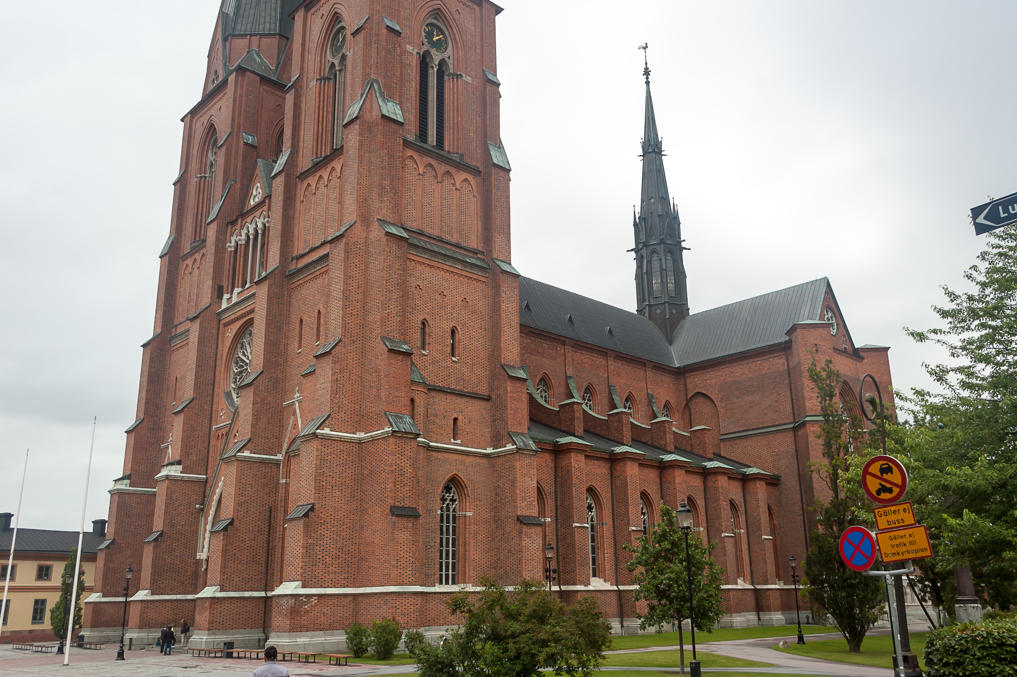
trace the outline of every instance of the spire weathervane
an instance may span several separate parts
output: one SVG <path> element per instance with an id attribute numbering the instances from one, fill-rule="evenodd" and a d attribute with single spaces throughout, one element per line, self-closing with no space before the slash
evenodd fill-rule
<path id="1" fill-rule="evenodd" d="M 650 69 L 648 67 L 647 52 L 649 43 L 645 42 L 637 48 L 644 51 L 644 69 L 643 73 L 645 78 L 646 83 L 649 84 Z"/>

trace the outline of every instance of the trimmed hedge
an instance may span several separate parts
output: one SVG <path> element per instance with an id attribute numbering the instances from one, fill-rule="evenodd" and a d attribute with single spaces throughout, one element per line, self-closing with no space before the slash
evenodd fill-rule
<path id="1" fill-rule="evenodd" d="M 377 659 L 386 660 L 392 657 L 402 638 L 402 631 L 398 623 L 393 618 L 376 620 L 372 622 L 369 633 L 372 656 Z"/>
<path id="2" fill-rule="evenodd" d="M 930 633 L 925 646 L 924 657 L 928 677 L 1017 677 L 1017 618 L 999 618 L 975 624 L 961 624 L 939 629 Z"/>
<path id="3" fill-rule="evenodd" d="M 426 645 L 427 641 L 423 632 L 419 630 L 408 630 L 404 632 L 403 643 L 407 651 L 411 656 L 416 657 L 421 648 Z"/>
<path id="4" fill-rule="evenodd" d="M 346 643 L 348 650 L 352 653 L 354 657 L 361 657 L 366 656 L 370 648 L 370 634 L 367 628 L 356 621 L 346 632 Z"/>

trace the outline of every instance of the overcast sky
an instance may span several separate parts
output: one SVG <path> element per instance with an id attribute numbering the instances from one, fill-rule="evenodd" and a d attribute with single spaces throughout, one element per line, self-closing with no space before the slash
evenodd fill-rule
<path id="1" fill-rule="evenodd" d="M 934 327 L 943 282 L 957 287 L 983 242 L 974 235 L 966 212 L 976 204 L 1017 190 L 1017 157 L 1012 139 L 1017 88 L 1013 87 L 1012 27 L 1017 24 L 1017 2 L 858 1 L 632 2 L 503 0 L 498 26 L 503 138 L 512 166 L 513 263 L 523 274 L 626 308 L 634 308 L 631 208 L 638 201 L 643 95 L 641 42 L 648 42 L 654 100 L 670 187 L 681 214 L 692 312 L 828 275 L 856 343 L 888 344 L 897 389 L 929 384 L 920 364 L 942 356 L 907 339 L 901 327 Z M 4 472 L 0 478 L 0 509 L 14 512 L 25 449 L 31 447 L 21 527 L 76 529 L 79 523 L 92 417 L 99 418 L 87 519 L 105 517 L 111 480 L 121 474 L 126 428 L 135 417 L 142 342 L 152 335 L 159 251 L 168 233 L 172 179 L 178 174 L 182 115 L 198 100 L 218 0 L 58 2 L 8 3 L 0 33 L 8 57 L 0 62 L 0 232 L 0 319 L 0 439 Z"/>

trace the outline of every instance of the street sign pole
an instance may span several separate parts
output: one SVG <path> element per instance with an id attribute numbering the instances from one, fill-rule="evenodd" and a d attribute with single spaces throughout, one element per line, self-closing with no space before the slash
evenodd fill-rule
<path id="1" fill-rule="evenodd" d="M 883 577 L 886 590 L 888 605 L 888 615 L 891 627 L 891 635 L 893 646 L 893 655 L 894 673 L 895 677 L 899 677 L 899 666 L 903 663 L 902 659 L 901 638 L 896 617 L 896 607 L 895 602 L 896 596 L 895 586 L 892 584 L 890 575 L 884 575 Z"/>

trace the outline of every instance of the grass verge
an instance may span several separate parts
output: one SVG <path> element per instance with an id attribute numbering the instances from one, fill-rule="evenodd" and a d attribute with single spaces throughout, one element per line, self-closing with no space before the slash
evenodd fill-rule
<path id="1" fill-rule="evenodd" d="M 671 650 L 613 654 L 608 655 L 602 664 L 606 666 L 641 667 L 658 667 L 678 669 L 680 657 L 679 650 Z M 771 664 L 716 654 L 701 652 L 697 651 L 697 656 L 702 666 L 710 668 L 737 667 L 767 667 Z M 685 657 L 686 663 L 692 659 L 691 650 L 686 650 Z"/>
<path id="2" fill-rule="evenodd" d="M 760 626 L 744 628 L 718 628 L 709 633 L 701 632 L 696 633 L 697 644 L 715 641 L 724 641 L 745 639 L 795 637 L 797 632 L 797 625 L 783 625 L 781 626 Z M 618 636 L 614 637 L 608 650 L 627 649 L 678 645 L 677 632 L 661 632 L 663 633 Z M 803 634 L 807 635 L 823 633 L 836 632 L 835 628 L 828 626 L 803 626 Z M 683 632 L 683 638 L 687 648 L 691 645 L 689 632 Z"/>
<path id="3" fill-rule="evenodd" d="M 892 668 L 893 641 L 889 635 L 868 635 L 862 643 L 860 654 L 849 654 L 846 641 L 842 639 L 814 640 L 803 645 L 792 644 L 782 649 L 776 646 L 772 648 L 785 652 L 819 659 L 877 667 Z M 920 667 L 925 668 L 922 656 L 928 633 L 923 632 L 910 633 L 911 650 L 919 657 Z"/>

